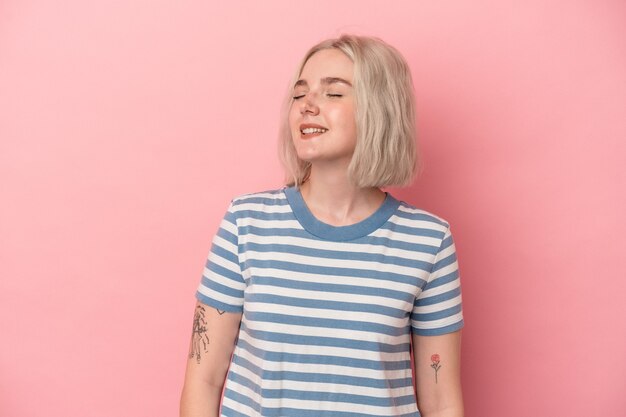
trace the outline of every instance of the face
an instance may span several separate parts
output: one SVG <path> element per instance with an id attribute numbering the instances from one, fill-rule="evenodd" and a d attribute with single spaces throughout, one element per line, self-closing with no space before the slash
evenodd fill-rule
<path id="1" fill-rule="evenodd" d="M 289 112 L 289 123 L 295 148 L 300 159 L 311 162 L 332 161 L 349 162 L 356 146 L 356 128 L 354 98 L 352 85 L 353 81 L 353 63 L 344 53 L 336 49 L 326 49 L 317 52 L 309 58 L 303 68 L 300 76 L 294 87 L 293 94 L 294 99 Z"/>

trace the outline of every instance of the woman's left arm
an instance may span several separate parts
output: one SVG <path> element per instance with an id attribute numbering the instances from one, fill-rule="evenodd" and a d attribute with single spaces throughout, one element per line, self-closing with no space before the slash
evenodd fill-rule
<path id="1" fill-rule="evenodd" d="M 422 417 L 464 417 L 464 412 L 461 382 L 461 329 L 454 332 L 441 335 L 426 336 L 414 334 L 412 336 L 415 366 L 415 374 L 417 389 L 417 402 Z"/>

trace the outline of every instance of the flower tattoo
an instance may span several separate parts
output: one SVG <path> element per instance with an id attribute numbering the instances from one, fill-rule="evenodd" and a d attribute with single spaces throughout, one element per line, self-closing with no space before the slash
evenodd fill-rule
<path id="1" fill-rule="evenodd" d="M 430 366 L 435 370 L 435 374 L 436 384 L 437 382 L 437 375 L 438 371 L 441 367 L 440 362 L 440 358 L 439 354 L 432 354 L 431 357 L 432 364 Z"/>

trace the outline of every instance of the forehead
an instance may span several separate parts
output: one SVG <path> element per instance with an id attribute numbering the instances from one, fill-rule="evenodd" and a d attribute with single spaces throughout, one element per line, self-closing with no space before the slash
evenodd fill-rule
<path id="1" fill-rule="evenodd" d="M 315 53 L 308 59 L 303 68 L 300 75 L 299 80 L 295 85 L 305 84 L 301 81 L 306 81 L 306 84 L 311 84 L 320 82 L 325 79 L 327 81 L 335 79 L 342 79 L 347 81 L 351 84 L 353 80 L 353 62 L 344 53 L 336 49 L 325 49 Z"/>

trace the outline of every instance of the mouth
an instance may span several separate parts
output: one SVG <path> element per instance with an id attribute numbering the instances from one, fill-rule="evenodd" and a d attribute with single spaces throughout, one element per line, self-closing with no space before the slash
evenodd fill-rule
<path id="1" fill-rule="evenodd" d="M 301 137 L 304 138 L 310 138 L 322 135 L 323 134 L 329 130 L 325 128 L 316 128 L 306 127 L 308 128 L 300 129 Z"/>

